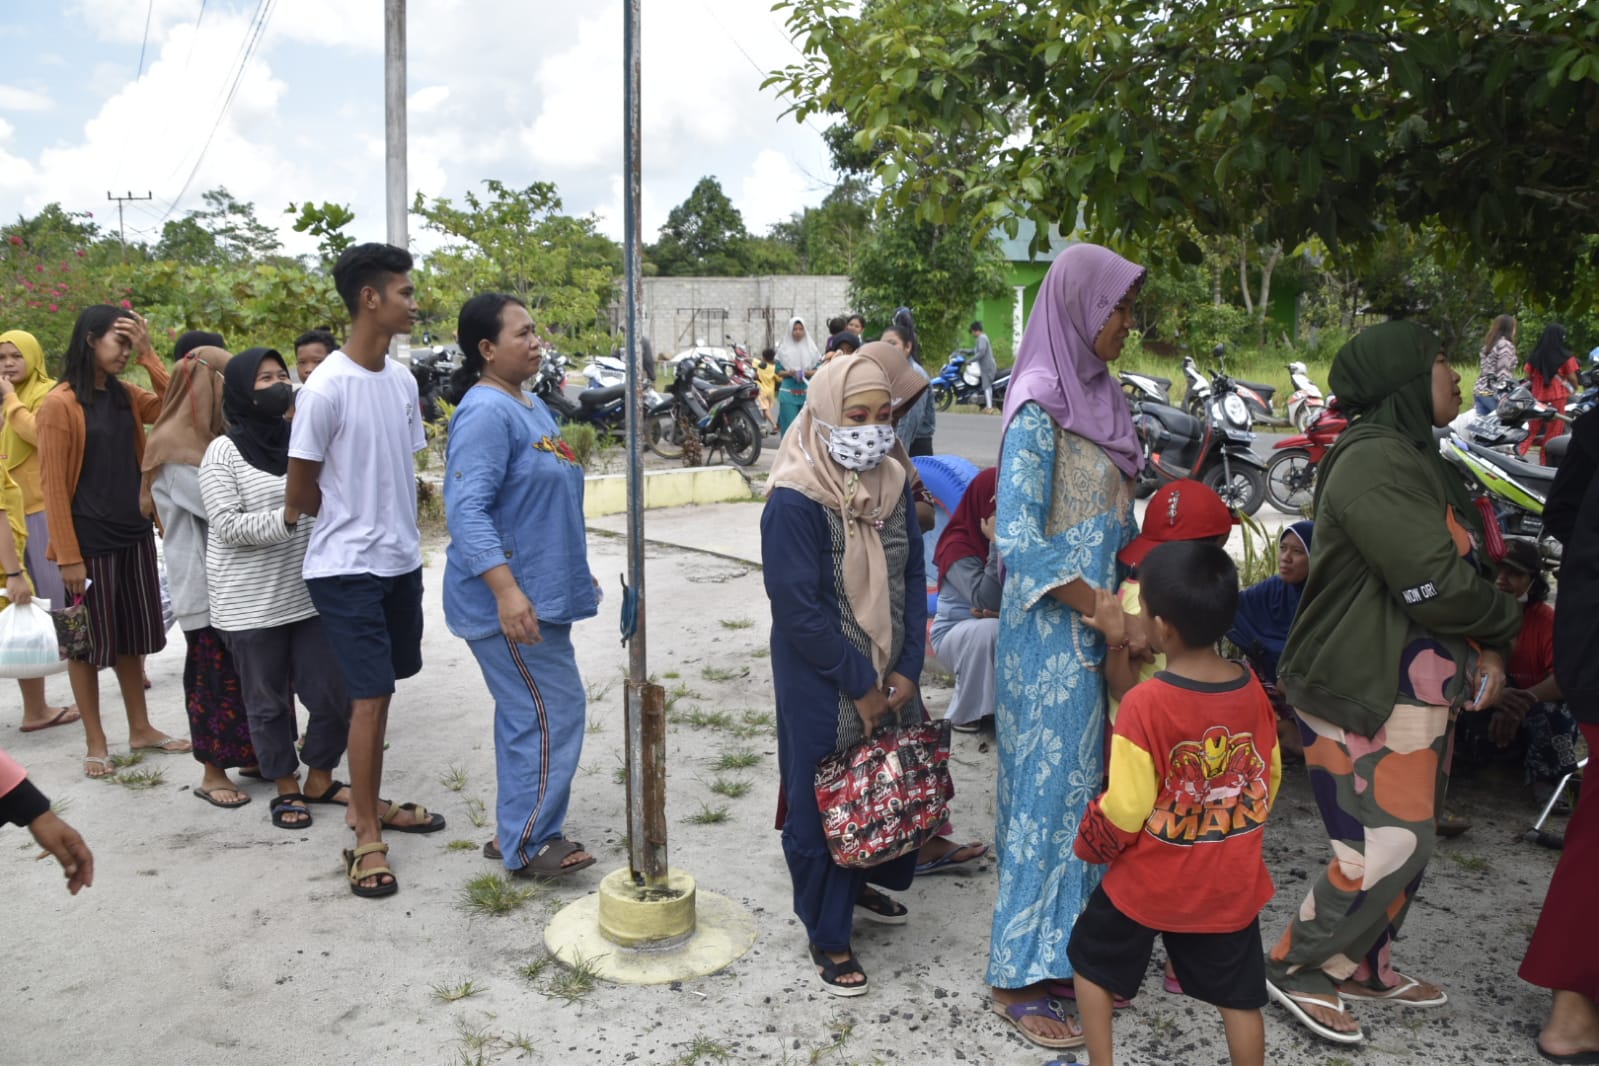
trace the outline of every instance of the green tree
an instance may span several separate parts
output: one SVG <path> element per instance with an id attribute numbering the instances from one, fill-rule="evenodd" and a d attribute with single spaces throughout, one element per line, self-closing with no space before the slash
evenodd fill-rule
<path id="1" fill-rule="evenodd" d="M 319 205 L 307 200 L 304 204 L 290 203 L 285 213 L 296 217 L 292 227 L 296 232 L 309 233 L 319 239 L 319 249 L 324 266 L 330 268 L 342 252 L 355 243 L 355 239 L 346 232 L 344 228 L 354 221 L 355 216 L 348 206 L 325 201 Z"/>
<path id="2" fill-rule="evenodd" d="M 446 236 L 446 245 L 427 257 L 425 271 L 418 274 L 423 310 L 439 332 L 452 332 L 456 311 L 470 294 L 487 291 L 511 292 L 526 303 L 541 329 L 564 336 L 568 347 L 592 350 L 609 345 L 603 315 L 614 298 L 621 267 L 621 246 L 598 233 L 593 217 L 576 218 L 562 214 L 556 185 L 539 181 L 520 190 L 493 179 L 485 181 L 487 197 L 468 192 L 460 208 L 448 199 L 429 200 L 419 192 L 411 210 L 425 219 L 424 226 Z"/>
<path id="3" fill-rule="evenodd" d="M 662 276 L 736 276 L 751 273 L 750 238 L 741 215 L 714 176 L 706 176 L 699 181 L 686 199 L 671 210 L 655 244 L 646 249 L 648 257 Z"/>
<path id="4" fill-rule="evenodd" d="M 773 226 L 770 236 L 791 245 L 795 250 L 800 272 L 816 274 L 851 274 L 860 249 L 872 232 L 872 194 L 869 181 L 858 173 L 846 176 L 817 207 L 810 207 Z"/>
<path id="5" fill-rule="evenodd" d="M 784 0 L 805 57 L 768 80 L 792 100 L 797 118 L 833 113 L 854 130 L 853 145 L 869 157 L 890 203 L 927 221 L 1033 219 L 1042 235 L 1051 221 L 1095 239 L 1198 262 L 1202 254 L 1192 235 L 1234 238 L 1248 227 L 1259 245 L 1292 249 L 1316 235 L 1335 253 L 1377 240 L 1389 222 L 1438 226 L 1443 239 L 1484 267 L 1507 270 L 1535 291 L 1563 293 L 1599 226 L 1599 187 L 1587 177 L 1599 143 L 1599 5 L 1499 0 L 1323 0 L 1317 3 L 1261 4 L 1248 0 L 1116 0 L 1091 4 L 997 0 L 871 0 L 857 16 L 843 0 Z"/>
<path id="6" fill-rule="evenodd" d="M 980 300 L 1005 294 L 1004 263 L 997 242 L 989 236 L 978 240 L 968 227 L 958 224 L 945 226 L 923 221 L 907 211 L 881 218 L 859 251 L 852 274 L 852 306 L 872 322 L 888 322 L 899 305 L 912 308 L 926 357 L 933 360 L 939 348 L 954 347 L 963 340 L 972 309 Z"/>
<path id="7" fill-rule="evenodd" d="M 226 258 L 215 236 L 192 214 L 180 219 L 170 219 L 163 225 L 160 238 L 154 250 L 154 255 L 158 260 L 211 265 L 223 263 Z"/>

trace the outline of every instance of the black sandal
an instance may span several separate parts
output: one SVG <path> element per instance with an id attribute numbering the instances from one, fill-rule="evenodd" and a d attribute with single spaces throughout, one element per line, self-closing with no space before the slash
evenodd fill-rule
<path id="1" fill-rule="evenodd" d="M 879 924 L 892 925 L 905 925 L 908 921 L 908 908 L 885 894 L 870 887 L 864 887 L 854 905 L 861 912 L 860 917 Z"/>
<path id="2" fill-rule="evenodd" d="M 307 797 L 300 793 L 279 794 L 270 801 L 271 822 L 277 827 L 290 830 L 296 830 L 308 827 L 313 824 L 313 818 L 309 810 Z M 303 816 L 303 821 L 291 822 L 286 819 L 291 813 Z"/>
<path id="3" fill-rule="evenodd" d="M 539 847 L 525 866 L 509 871 L 512 876 L 523 877 L 555 878 L 570 875 L 595 864 L 596 860 L 591 854 L 588 859 L 563 866 L 564 859 L 587 849 L 580 843 L 562 838 L 556 838 L 545 842 Z"/>
<path id="4" fill-rule="evenodd" d="M 834 961 L 812 943 L 810 953 L 814 965 L 821 968 L 819 975 L 824 991 L 841 998 L 857 997 L 866 993 L 870 982 L 852 951 L 850 957 L 842 962 Z M 856 983 L 843 983 L 838 978 L 859 974 L 863 979 Z"/>

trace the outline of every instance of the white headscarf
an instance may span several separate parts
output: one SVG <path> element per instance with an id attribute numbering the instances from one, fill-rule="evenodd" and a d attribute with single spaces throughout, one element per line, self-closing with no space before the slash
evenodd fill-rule
<path id="1" fill-rule="evenodd" d="M 822 365 L 823 357 L 803 319 L 796 316 L 789 321 L 787 329 L 776 351 L 776 358 L 784 370 L 802 370 L 808 375 Z M 805 327 L 805 336 L 801 341 L 795 341 L 793 337 L 793 327 L 797 323 Z"/>

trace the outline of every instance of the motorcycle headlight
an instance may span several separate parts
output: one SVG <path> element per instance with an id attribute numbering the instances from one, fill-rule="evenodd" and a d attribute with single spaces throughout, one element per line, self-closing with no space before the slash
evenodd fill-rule
<path id="1" fill-rule="evenodd" d="M 1221 404 L 1224 417 L 1229 424 L 1239 428 L 1246 428 L 1250 425 L 1249 413 L 1245 403 L 1237 394 L 1229 393 L 1223 399 Z"/>

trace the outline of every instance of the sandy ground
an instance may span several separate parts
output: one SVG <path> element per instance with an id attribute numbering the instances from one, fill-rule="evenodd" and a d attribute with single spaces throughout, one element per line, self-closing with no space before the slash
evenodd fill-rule
<path id="1" fill-rule="evenodd" d="M 596 869 L 538 894 L 507 916 L 474 916 L 460 902 L 468 881 L 497 869 L 476 850 L 494 831 L 471 821 L 494 798 L 490 702 L 470 653 L 444 629 L 439 602 L 440 544 L 429 547 L 426 672 L 402 686 L 392 714 L 385 795 L 419 801 L 448 816 L 449 829 L 430 836 L 390 836 L 401 893 L 375 903 L 352 898 L 339 871 L 339 850 L 351 841 L 334 809 L 316 808 L 316 825 L 293 833 L 271 827 L 266 813 L 271 786 L 251 782 L 252 805 L 228 812 L 194 801 L 199 772 L 189 756 L 146 758 L 165 781 L 143 791 L 80 777 L 81 732 L 69 728 L 22 736 L 8 723 L 0 736 L 96 849 L 97 885 L 71 899 L 19 829 L 0 835 L 0 882 L 12 902 L 0 914 L 9 975 L 0 1025 L 0 1063 L 568 1063 L 1043 1063 L 1050 1055 L 1025 1043 L 989 1012 L 984 984 L 994 866 L 924 878 L 903 896 L 914 916 L 908 927 L 859 926 L 855 944 L 874 986 L 865 998 L 840 1002 L 819 992 L 789 902 L 789 886 L 772 817 L 775 783 L 766 604 L 757 567 L 665 545 L 650 549 L 651 666 L 671 696 L 669 813 L 672 864 L 752 910 L 761 930 L 753 951 L 720 974 L 668 987 L 598 986 L 569 1000 L 556 995 L 566 971 L 543 960 L 542 929 L 552 911 L 592 890 L 602 872 L 623 865 L 622 648 L 618 645 L 616 576 L 624 567 L 621 541 L 599 534 L 591 540 L 592 567 L 609 586 L 603 616 L 579 628 L 580 661 L 591 690 L 590 724 L 567 829 L 602 857 Z M 1482 776 L 1455 788 L 1451 804 L 1477 821 L 1470 835 L 1442 846 L 1398 948 L 1402 968 L 1447 986 L 1451 1004 L 1432 1011 L 1366 1007 L 1367 1045 L 1347 1050 L 1317 1042 L 1272 1006 L 1265 1013 L 1273 1063 L 1528 1063 L 1548 996 L 1514 976 L 1557 856 L 1517 839 L 1536 812 L 1517 784 Z M 1212 1010 L 1162 992 L 1154 965 L 1141 996 L 1119 1019 L 1118 1049 L 1127 1063 L 1220 1063 L 1227 1054 Z M 1268 859 L 1279 889 L 1262 922 L 1269 938 L 1279 931 L 1325 851 L 1303 772 L 1290 774 L 1268 830 Z M 650 517 L 652 537 L 750 556 L 759 509 L 738 503 Z M 963 837 L 991 837 L 995 754 L 981 736 L 956 737 L 954 818 Z M 156 724 L 181 733 L 181 642 L 150 661 Z M 724 773 L 713 765 L 725 754 L 753 753 L 750 768 Z M 928 691 L 936 714 L 949 690 Z"/>

